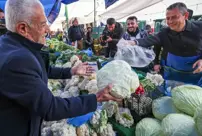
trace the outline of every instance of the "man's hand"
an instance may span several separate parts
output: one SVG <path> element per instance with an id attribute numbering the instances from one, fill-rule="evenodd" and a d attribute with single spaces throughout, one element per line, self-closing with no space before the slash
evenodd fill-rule
<path id="1" fill-rule="evenodd" d="M 70 43 L 73 45 L 71 46 L 75 46 L 75 42 Z"/>
<path id="2" fill-rule="evenodd" d="M 131 40 L 128 40 L 128 44 L 132 46 L 136 45 L 136 42 Z"/>
<path id="3" fill-rule="evenodd" d="M 194 74 L 202 72 L 202 59 L 198 60 L 198 61 L 194 63 L 193 68 L 197 68 L 196 67 L 198 68 L 193 72 Z"/>
<path id="4" fill-rule="evenodd" d="M 119 102 L 123 101 L 121 100 L 123 99 L 118 99 L 114 97 L 111 95 L 110 96 L 110 92 L 111 90 L 113 85 L 109 84 L 111 85 L 109 85 L 105 88 L 97 93 L 96 96 L 98 102 L 102 102 L 111 100 Z"/>
<path id="5" fill-rule="evenodd" d="M 106 42 L 111 42 L 112 40 L 113 39 L 109 36 L 107 36 L 107 38 Z"/>
<path id="6" fill-rule="evenodd" d="M 89 76 L 95 72 L 95 70 L 90 66 L 89 66 L 87 62 L 83 63 L 82 63 L 74 67 L 72 67 L 71 71 L 73 75 L 85 76 Z"/>
<path id="7" fill-rule="evenodd" d="M 101 35 L 99 39 L 101 43 L 102 41 L 103 43 L 103 35 Z"/>
<path id="8" fill-rule="evenodd" d="M 158 63 L 158 65 L 154 65 L 154 71 L 156 72 L 160 72 L 161 67 Z"/>

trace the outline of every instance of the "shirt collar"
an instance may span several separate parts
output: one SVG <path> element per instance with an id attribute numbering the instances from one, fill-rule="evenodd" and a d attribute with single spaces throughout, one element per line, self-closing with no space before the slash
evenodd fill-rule
<path id="1" fill-rule="evenodd" d="M 42 44 L 37 43 L 30 40 L 16 33 L 9 31 L 7 33 L 8 37 L 9 36 L 13 39 L 17 41 L 27 48 L 30 49 L 31 49 L 35 50 L 40 51 L 44 45 Z"/>
<path id="2" fill-rule="evenodd" d="M 186 21 L 185 30 L 188 31 L 192 31 L 191 22 L 187 20 Z"/>

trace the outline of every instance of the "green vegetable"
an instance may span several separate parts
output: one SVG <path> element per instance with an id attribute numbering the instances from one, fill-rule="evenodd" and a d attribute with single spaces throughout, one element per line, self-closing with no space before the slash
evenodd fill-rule
<path id="1" fill-rule="evenodd" d="M 132 119 L 132 117 L 126 113 L 123 113 L 121 114 L 123 118 L 127 118 L 126 119 L 131 121 Z"/>
<path id="2" fill-rule="evenodd" d="M 202 104 L 202 88 L 198 86 L 190 85 L 183 85 L 181 86 L 175 87 L 172 91 L 172 99 L 174 103 L 174 104 L 176 107 L 177 108 L 181 111 L 189 115 L 194 116 L 194 114 L 196 110 L 197 107 L 201 104 Z"/>

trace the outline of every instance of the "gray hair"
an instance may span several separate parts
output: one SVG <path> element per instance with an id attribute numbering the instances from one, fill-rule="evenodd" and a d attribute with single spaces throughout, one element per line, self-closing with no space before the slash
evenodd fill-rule
<path id="1" fill-rule="evenodd" d="M 40 1 L 38 0 L 7 0 L 5 8 L 5 12 L 6 28 L 9 30 L 13 32 L 16 32 L 16 27 L 15 29 L 16 24 L 22 21 L 24 21 L 28 23 L 31 23 L 31 18 L 33 17 L 35 8 L 33 8 L 37 5 L 40 5 L 43 9 L 43 7 Z"/>
<path id="2" fill-rule="evenodd" d="M 175 3 L 171 5 L 167 8 L 167 10 L 171 10 L 176 8 L 177 9 L 182 13 L 180 14 L 184 14 L 183 15 L 188 11 L 187 7 L 184 3 L 180 2 L 176 2 L 178 3 Z"/>

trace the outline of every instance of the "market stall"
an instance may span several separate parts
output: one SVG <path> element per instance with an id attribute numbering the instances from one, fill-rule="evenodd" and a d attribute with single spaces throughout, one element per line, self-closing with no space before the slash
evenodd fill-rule
<path id="1" fill-rule="evenodd" d="M 104 58 L 76 50 L 75 48 L 53 39 L 52 41 L 48 41 L 49 48 L 44 49 L 49 49 L 52 55 L 50 59 L 50 63 L 58 67 L 72 67 L 78 65 L 82 62 L 88 62 L 93 66 L 98 68 L 96 74 L 89 77 L 73 76 L 72 79 L 64 80 L 49 80 L 48 86 L 54 95 L 59 97 L 66 98 L 89 94 L 96 93 L 104 86 L 111 82 L 115 83 L 116 89 L 112 90 L 112 95 L 119 98 L 123 98 L 123 103 L 117 103 L 112 101 L 104 103 L 98 103 L 98 107 L 96 111 L 82 116 L 66 119 L 59 121 L 47 122 L 43 122 L 42 129 L 42 136 L 90 136 L 116 136 L 114 135 L 123 136 L 160 136 L 158 135 L 167 136 L 180 136 L 184 134 L 195 136 L 201 136 L 201 110 L 200 106 L 202 102 L 202 88 L 197 86 L 189 85 L 177 84 L 171 81 L 169 88 L 172 95 L 168 94 L 164 89 L 164 81 L 161 75 L 141 72 L 133 69 L 124 61 L 119 60 L 109 61 Z M 121 87 L 126 87 L 126 89 L 120 88 Z"/>

